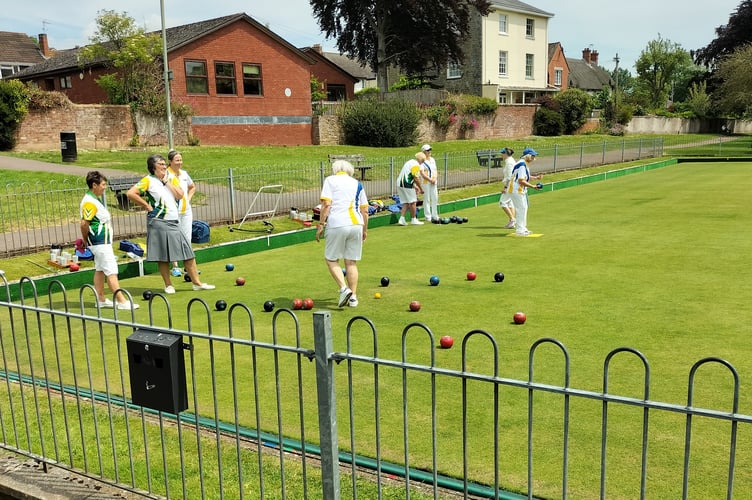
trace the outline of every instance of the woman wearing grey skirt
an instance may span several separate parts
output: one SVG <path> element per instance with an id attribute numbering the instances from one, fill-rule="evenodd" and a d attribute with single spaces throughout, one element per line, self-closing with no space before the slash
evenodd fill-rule
<path id="1" fill-rule="evenodd" d="M 216 286 L 201 282 L 196 267 L 195 256 L 190 243 L 180 229 L 179 222 L 178 202 L 184 194 L 176 178 L 170 180 L 167 174 L 166 160 L 160 154 L 153 154 L 147 158 L 147 168 L 150 173 L 127 191 L 127 198 L 147 211 L 147 261 L 156 262 L 165 285 L 164 292 L 172 295 L 176 292 L 171 282 L 170 269 L 171 263 L 175 261 L 184 261 L 186 272 L 191 280 L 193 290 L 211 290 Z"/>

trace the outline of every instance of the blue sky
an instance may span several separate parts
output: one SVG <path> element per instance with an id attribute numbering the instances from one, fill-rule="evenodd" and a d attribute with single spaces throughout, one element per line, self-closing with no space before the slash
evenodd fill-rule
<path id="1" fill-rule="evenodd" d="M 600 52 L 599 64 L 609 69 L 613 68 L 613 58 L 618 52 L 621 66 L 634 73 L 633 64 L 649 41 L 661 36 L 679 44 L 687 50 L 702 48 L 715 38 L 715 28 L 725 23 L 742 0 L 716 0 L 712 3 L 696 0 L 632 0 L 625 2 L 610 0 L 532 0 L 526 3 L 554 14 L 549 26 L 549 42 L 561 42 L 568 57 L 581 57 L 582 50 L 589 47 Z M 104 7 L 102 1 L 82 0 L 64 2 L 57 0 L 35 0 L 14 4 L 12 9 L 6 9 L 0 20 L 0 31 L 22 32 L 33 36 L 46 31 L 51 47 L 61 50 L 87 44 L 94 31 L 97 12 L 103 8 L 127 13 L 148 30 L 161 29 L 160 0 L 108 1 Z M 308 0 L 253 1 L 225 0 L 216 3 L 197 0 L 163 0 L 166 23 L 169 27 L 244 11 L 298 48 L 320 43 L 325 50 L 334 51 L 334 40 L 325 40 L 313 18 Z"/>

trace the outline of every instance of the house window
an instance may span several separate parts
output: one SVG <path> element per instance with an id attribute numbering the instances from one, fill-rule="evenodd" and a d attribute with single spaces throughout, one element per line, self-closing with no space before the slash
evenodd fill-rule
<path id="1" fill-rule="evenodd" d="M 525 76 L 528 80 L 534 78 L 534 54 L 526 54 L 525 59 Z"/>
<path id="2" fill-rule="evenodd" d="M 72 81 L 70 76 L 63 76 L 65 77 L 60 77 L 60 81 L 59 79 L 61 89 L 68 89 L 72 88 Z"/>
<path id="3" fill-rule="evenodd" d="M 500 76 L 507 76 L 508 55 L 508 51 L 499 51 L 498 72 Z"/>
<path id="4" fill-rule="evenodd" d="M 346 100 L 346 90 L 345 85 L 341 84 L 326 84 L 327 97 L 327 101 L 334 102 Z"/>
<path id="5" fill-rule="evenodd" d="M 502 34 L 507 34 L 508 32 L 508 26 L 507 21 L 508 23 L 507 15 L 505 14 L 500 14 L 499 17 L 499 33 Z"/>
<path id="6" fill-rule="evenodd" d="M 554 85 L 558 87 L 562 86 L 562 82 L 563 70 L 560 68 L 555 68 L 554 71 Z"/>
<path id="7" fill-rule="evenodd" d="M 216 91 L 218 95 L 237 95 L 234 63 L 228 62 L 215 62 L 215 77 Z"/>
<path id="8" fill-rule="evenodd" d="M 508 102 L 508 98 L 507 93 L 503 92 L 501 93 L 499 93 L 499 98 L 498 102 L 501 104 L 507 104 Z"/>
<path id="9" fill-rule="evenodd" d="M 13 69 L 11 66 L 7 66 L 3 65 L 4 66 L 0 66 L 0 78 L 7 78 L 14 74 Z"/>
<path id="10" fill-rule="evenodd" d="M 257 64 L 243 63 L 243 87 L 244 95 L 249 95 L 262 96 L 263 94 L 262 75 L 261 66 Z"/>
<path id="11" fill-rule="evenodd" d="M 450 62 L 447 67 L 447 79 L 454 79 L 462 77 L 462 69 L 460 63 Z"/>
<path id="12" fill-rule="evenodd" d="M 529 38 L 534 38 L 535 26 L 535 20 L 527 17 L 526 22 L 526 37 Z"/>
<path id="13" fill-rule="evenodd" d="M 208 94 L 208 79 L 206 61 L 185 60 L 186 86 L 186 91 L 190 94 Z"/>

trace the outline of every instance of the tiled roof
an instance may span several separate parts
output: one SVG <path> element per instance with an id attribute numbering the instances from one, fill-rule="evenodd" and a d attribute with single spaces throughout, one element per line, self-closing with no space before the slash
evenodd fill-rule
<path id="1" fill-rule="evenodd" d="M 168 52 L 181 47 L 239 20 L 246 20 L 257 28 L 294 52 L 309 63 L 314 63 L 311 59 L 280 37 L 244 13 L 239 13 L 230 15 L 179 26 L 165 29 Z M 80 48 L 71 49 L 57 52 L 55 56 L 41 63 L 26 69 L 15 75 L 21 78 L 59 72 L 79 67 L 78 56 Z M 91 66 L 96 66 L 102 63 L 104 58 L 90 63 Z M 150 32 L 161 36 L 161 30 Z"/>
<path id="2" fill-rule="evenodd" d="M 36 64 L 45 60 L 34 39 L 25 33 L 21 33 L 0 31 L 0 62 L 18 64 Z"/>
<path id="3" fill-rule="evenodd" d="M 532 14 L 544 17 L 554 17 L 554 14 L 535 7 L 526 3 L 515 0 L 490 0 L 491 7 L 495 7 L 516 12 Z"/>
<path id="4" fill-rule="evenodd" d="M 566 58 L 569 68 L 569 87 L 573 87 L 588 91 L 600 91 L 604 86 L 608 86 L 612 84 L 612 80 L 609 73 L 605 70 L 595 65 L 589 64 L 582 59 Z"/>
<path id="5" fill-rule="evenodd" d="M 367 67 L 361 64 L 356 60 L 342 54 L 331 52 L 324 52 L 323 55 L 329 60 L 347 72 L 360 80 L 375 79 L 376 75 L 374 71 Z"/>

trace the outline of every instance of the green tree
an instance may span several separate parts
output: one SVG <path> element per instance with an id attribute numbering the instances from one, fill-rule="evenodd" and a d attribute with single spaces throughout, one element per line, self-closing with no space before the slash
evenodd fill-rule
<path id="1" fill-rule="evenodd" d="M 689 110 L 699 117 L 705 117 L 707 116 L 711 106 L 711 100 L 710 96 L 707 92 L 707 85 L 705 81 L 697 83 L 693 83 L 690 87 L 688 96 L 686 103 Z"/>
<path id="2" fill-rule="evenodd" d="M 100 10 L 96 19 L 97 30 L 90 39 L 91 44 L 81 49 L 79 56 L 81 64 L 99 62 L 116 71 L 102 77 L 96 81 L 105 91 L 111 104 L 131 104 L 145 112 L 156 115 L 164 114 L 165 110 L 164 84 L 162 76 L 161 49 L 161 38 L 153 34 L 146 34 L 127 13 L 117 13 L 111 10 Z"/>
<path id="3" fill-rule="evenodd" d="M 593 109 L 594 101 L 592 97 L 586 92 L 577 88 L 571 88 L 557 94 L 555 100 L 559 103 L 560 109 L 560 113 L 564 122 L 564 130 L 566 134 L 571 134 L 585 124 Z"/>
<path id="4" fill-rule="evenodd" d="M 752 43 L 738 49 L 732 54 L 723 58 L 718 64 L 717 75 L 721 82 L 719 88 L 713 95 L 721 112 L 734 117 L 752 118 L 752 70 Z"/>
<path id="5" fill-rule="evenodd" d="M 414 0 L 407 2 L 394 2 L 370 0 L 309 0 L 320 28 L 327 38 L 336 38 L 338 49 L 363 64 L 374 69 L 377 75 L 377 86 L 383 91 L 387 91 L 387 66 L 394 65 L 410 70 L 414 70 L 416 75 L 435 69 L 445 67 L 448 62 L 461 62 L 464 58 L 462 44 L 470 35 L 470 18 L 476 12 L 485 16 L 490 10 L 489 0 Z"/>
<path id="6" fill-rule="evenodd" d="M 723 57 L 731 55 L 739 48 L 747 44 L 752 42 L 752 0 L 744 0 L 739 5 L 734 13 L 730 16 L 728 24 L 717 27 L 715 30 L 717 37 L 705 47 L 696 51 L 694 57 L 696 62 L 712 69 Z"/>
<path id="7" fill-rule="evenodd" d="M 648 105 L 654 109 L 664 108 L 672 88 L 684 67 L 693 65 L 689 53 L 678 44 L 663 38 L 659 35 L 658 39 L 650 41 L 636 62 L 635 67 L 638 74 L 636 84 L 639 92 L 643 92 L 647 99 Z"/>

